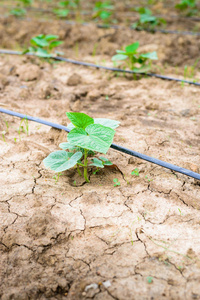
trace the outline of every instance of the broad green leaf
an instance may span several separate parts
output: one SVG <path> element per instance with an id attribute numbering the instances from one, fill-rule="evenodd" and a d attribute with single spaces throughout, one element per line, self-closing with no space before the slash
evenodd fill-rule
<path id="1" fill-rule="evenodd" d="M 139 68 L 135 68 L 132 70 L 136 73 L 145 73 L 150 70 L 150 65 L 145 65 Z"/>
<path id="2" fill-rule="evenodd" d="M 102 162 L 102 161 L 97 158 L 93 158 L 92 160 L 92 164 L 91 162 L 90 166 L 95 166 L 99 168 L 104 168 L 104 166 Z"/>
<path id="3" fill-rule="evenodd" d="M 152 22 L 156 22 L 156 20 L 157 20 L 155 16 L 147 15 L 145 14 L 140 16 L 140 21 L 142 24 L 145 23 Z"/>
<path id="4" fill-rule="evenodd" d="M 40 57 L 45 57 L 43 58 L 47 57 L 51 57 L 52 55 L 47 52 L 47 50 L 41 48 L 37 48 L 35 52 L 36 55 Z"/>
<path id="5" fill-rule="evenodd" d="M 59 46 L 59 45 L 63 44 L 63 41 L 52 41 L 49 46 L 49 49 L 52 49 Z"/>
<path id="6" fill-rule="evenodd" d="M 48 157 L 47 157 L 43 160 L 45 167 L 49 168 L 54 171 L 56 172 L 60 172 L 64 171 L 73 167 L 77 164 L 78 160 L 80 160 L 83 154 L 81 153 L 83 152 L 76 152 L 75 154 L 61 150 L 57 151 L 50 153 Z"/>
<path id="7" fill-rule="evenodd" d="M 69 14 L 69 10 L 67 9 L 54 9 L 53 11 L 57 16 L 61 17 L 65 17 Z"/>
<path id="8" fill-rule="evenodd" d="M 126 54 L 126 52 L 122 50 L 117 50 L 115 51 L 119 54 Z"/>
<path id="9" fill-rule="evenodd" d="M 59 38 L 59 36 L 55 35 L 46 35 L 45 38 L 46 41 L 51 41 Z"/>
<path id="10" fill-rule="evenodd" d="M 147 58 L 153 60 L 157 60 L 158 59 L 157 54 L 157 52 L 155 51 L 152 52 L 139 55 L 143 58 Z"/>
<path id="11" fill-rule="evenodd" d="M 100 124 L 107 127 L 114 129 L 118 127 L 120 123 L 119 121 L 109 119 L 103 118 L 94 118 L 94 124 Z"/>
<path id="12" fill-rule="evenodd" d="M 136 52 L 136 51 L 139 47 L 139 42 L 136 42 L 132 44 L 127 46 L 125 49 L 127 54 L 131 54 Z"/>
<path id="13" fill-rule="evenodd" d="M 74 150 L 78 147 L 72 145 L 68 142 L 62 142 L 64 143 L 60 143 L 59 146 L 61 149 L 65 150 L 69 149 L 67 150 Z"/>
<path id="14" fill-rule="evenodd" d="M 114 130 L 108 127 L 103 126 L 99 124 L 94 124 L 87 126 L 86 130 L 79 128 L 75 128 L 69 132 L 68 137 L 67 137 L 70 144 L 84 148 L 88 149 L 89 150 L 95 151 L 106 154 L 113 140 L 113 139 L 115 132 Z"/>
<path id="15" fill-rule="evenodd" d="M 84 129 L 89 125 L 93 124 L 94 123 L 94 119 L 83 113 L 73 112 L 66 112 L 67 116 L 75 127 L 81 128 Z"/>
<path id="16" fill-rule="evenodd" d="M 115 61 L 124 60 L 128 58 L 128 56 L 124 54 L 117 54 L 112 57 L 112 61 Z"/>
<path id="17" fill-rule="evenodd" d="M 119 121 L 103 118 L 94 118 L 94 124 L 98 124 L 114 129 L 118 127 L 120 123 Z M 76 127 L 71 123 L 69 123 L 67 127 L 70 130 L 74 129 Z"/>
<path id="18" fill-rule="evenodd" d="M 40 35 L 41 36 L 33 37 L 30 41 L 30 43 L 35 46 L 43 47 L 47 47 L 48 46 L 48 42 Z"/>
<path id="19" fill-rule="evenodd" d="M 101 11 L 99 15 L 102 20 L 104 20 L 108 19 L 111 15 L 113 13 L 106 11 L 102 11 L 102 13 Z"/>

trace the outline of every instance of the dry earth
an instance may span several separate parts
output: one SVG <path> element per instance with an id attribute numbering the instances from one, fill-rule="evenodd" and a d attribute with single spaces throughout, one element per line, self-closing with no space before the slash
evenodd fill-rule
<path id="1" fill-rule="evenodd" d="M 1 300 L 46 299 L 96 299 L 144 300 L 163 299 L 200 299 L 200 184 L 193 179 L 112 150 L 108 151 L 108 158 L 116 164 L 117 168 L 107 169 L 95 175 L 90 171 L 91 184 L 87 184 L 72 171 L 64 172 L 57 182 L 53 177 L 54 173 L 45 169 L 42 160 L 52 151 L 58 149 L 59 143 L 66 140 L 66 133 L 28 121 L 28 135 L 26 131 L 26 124 L 19 119 L 1 113 L 0 118 L 1 139 L 0 144 L 1 178 L 0 201 L 0 296 Z M 146 77 L 134 82 L 130 77 L 116 76 L 110 73 L 62 63 L 50 64 L 28 57 L 20 57 L 0 55 L 0 105 L 5 108 L 65 125 L 68 123 L 65 111 L 82 111 L 94 117 L 106 117 L 118 120 L 122 123 L 117 130 L 114 142 L 140 152 L 198 172 L 200 159 L 200 103 L 199 88 Z M 1 22 L 1 46 L 7 47 L 22 46 L 30 37 L 37 33 L 59 33 L 65 41 L 64 48 L 66 57 L 75 57 L 87 61 L 105 61 L 109 63 L 108 54 L 130 41 L 139 39 L 145 48 L 156 48 L 161 57 L 160 64 L 164 68 L 164 60 L 168 61 L 167 73 L 176 76 L 173 66 L 177 65 L 180 75 L 185 62 L 190 63 L 197 58 L 197 53 L 191 57 L 189 51 L 195 47 L 199 50 L 200 40 L 195 37 L 181 37 L 128 32 L 126 35 L 121 32 L 97 30 L 94 26 L 86 27 L 60 28 L 61 24 L 55 23 L 51 28 L 49 24 L 27 23 L 14 24 L 14 18 L 9 23 Z M 97 53 L 93 53 L 94 43 L 100 37 L 100 44 Z M 117 187 L 113 186 L 113 178 L 118 178 L 121 185 Z M 139 176 L 130 175 L 135 168 L 139 168 Z M 174 49 L 179 49 L 179 53 L 172 55 Z M 78 40 L 79 50 L 75 47 Z M 175 45 L 177 39 L 182 42 Z"/>

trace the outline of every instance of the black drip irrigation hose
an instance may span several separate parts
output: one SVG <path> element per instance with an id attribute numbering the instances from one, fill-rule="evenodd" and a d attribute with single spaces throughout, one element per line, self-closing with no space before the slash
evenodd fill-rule
<path id="1" fill-rule="evenodd" d="M 192 85 L 200 86 L 200 83 L 186 80 L 175 78 L 170 77 L 162 75 L 151 73 L 138 73 L 131 70 L 125 70 L 118 68 L 114 68 L 98 65 L 91 63 L 83 62 L 65 58 L 63 57 L 55 56 L 50 57 L 55 60 L 62 61 L 78 65 L 96 68 L 98 69 L 102 69 L 110 71 L 117 72 L 132 74 L 136 74 L 145 75 L 151 77 L 153 77 L 165 80 L 174 81 L 178 82 L 185 83 Z M 23 53 L 22 52 L 9 50 L 1 49 L 0 51 L 0 55 L 1 54 L 22 55 Z M 37 56 L 33 53 L 27 53 L 24 55 L 33 56 Z"/>
<path id="2" fill-rule="evenodd" d="M 152 163 L 179 173 L 186 175 L 195 179 L 200 180 L 200 174 L 196 173 L 192 171 L 163 161 L 146 155 L 115 144 L 111 144 L 111 148 L 123 153 L 128 154 L 130 155 L 141 159 Z M 66 132 L 70 132 L 70 130 L 66 127 L 65 126 L 54 123 L 34 117 L 15 112 L 1 108 L 0 107 L 0 112 L 17 117 L 28 120 L 32 121 L 56 128 L 61 130 L 65 130 Z"/>

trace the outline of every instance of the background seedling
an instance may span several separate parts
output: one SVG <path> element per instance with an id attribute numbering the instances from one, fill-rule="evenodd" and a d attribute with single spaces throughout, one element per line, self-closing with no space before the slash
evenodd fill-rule
<path id="1" fill-rule="evenodd" d="M 149 8 L 142 7 L 140 7 L 135 9 L 140 15 L 139 20 L 135 23 L 131 27 L 139 30 L 142 29 L 152 29 L 152 30 L 157 26 L 159 26 L 163 24 L 166 24 L 166 21 L 162 18 L 154 16 L 152 14 L 151 10 L 147 9 Z"/>
<path id="2" fill-rule="evenodd" d="M 60 46 L 63 42 L 56 39 L 60 38 L 56 35 L 47 35 L 41 34 L 37 36 L 32 38 L 30 41 L 31 46 L 23 52 L 23 54 L 31 52 L 40 57 L 45 58 L 49 58 L 53 56 L 52 50 L 56 47 Z"/>
<path id="3" fill-rule="evenodd" d="M 94 158 L 90 159 L 90 157 L 95 155 L 97 152 L 106 154 L 112 142 L 115 132 L 114 128 L 118 128 L 119 122 L 114 120 L 98 118 L 99 119 L 94 119 L 83 113 L 72 113 L 68 112 L 67 115 L 71 122 L 67 127 L 71 130 L 68 134 L 66 143 L 62 143 L 59 145 L 62 150 L 57 151 L 50 153 L 48 157 L 44 159 L 44 165 L 52 170 L 56 172 L 61 172 L 69 169 L 74 167 L 77 168 L 77 172 L 81 175 L 79 167 L 83 167 L 85 181 L 89 183 L 88 174 L 88 166 L 95 166 L 98 168 L 102 168 L 106 165 L 111 165 L 112 163 L 106 158 L 101 156 L 98 158 Z"/>
<path id="4" fill-rule="evenodd" d="M 151 276 L 149 276 L 146 278 L 148 283 L 151 284 L 153 281 L 153 277 Z"/>
<path id="5" fill-rule="evenodd" d="M 140 169 L 136 168 L 131 172 L 131 175 L 139 176 L 139 170 Z"/>
<path id="6" fill-rule="evenodd" d="M 114 185 L 114 187 L 119 186 L 120 186 L 120 183 L 117 178 L 115 178 L 113 179 Z"/>
<path id="7" fill-rule="evenodd" d="M 112 57 L 112 61 L 114 62 L 119 61 L 126 61 L 127 66 L 132 70 L 137 73 L 143 73 L 149 71 L 151 67 L 151 62 L 152 60 L 156 60 L 158 59 L 156 51 L 143 54 L 139 54 L 138 51 L 139 46 L 139 42 L 136 42 L 132 44 L 125 47 L 125 50 L 116 50 L 117 54 Z"/>
<path id="8" fill-rule="evenodd" d="M 20 8 L 15 8 L 11 10 L 10 11 L 10 15 L 13 15 L 17 17 L 22 17 L 26 15 L 26 10 L 22 8 L 18 7 Z"/>
<path id="9" fill-rule="evenodd" d="M 110 3 L 109 1 L 104 2 L 100 1 L 96 2 L 95 4 L 93 18 L 95 19 L 99 19 L 103 22 L 107 24 L 108 24 L 110 20 L 113 13 L 111 10 L 114 8 Z"/>
<path id="10" fill-rule="evenodd" d="M 186 15 L 190 16 L 196 14 L 198 12 L 197 8 L 197 4 L 196 0 L 181 0 L 180 3 L 175 5 L 175 8 L 181 11 L 187 12 L 186 13 Z"/>

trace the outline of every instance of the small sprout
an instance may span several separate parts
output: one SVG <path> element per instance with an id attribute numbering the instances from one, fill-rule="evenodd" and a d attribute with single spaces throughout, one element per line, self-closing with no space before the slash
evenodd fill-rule
<path id="1" fill-rule="evenodd" d="M 154 50 L 154 52 L 144 53 L 143 54 L 139 53 L 138 54 L 139 42 L 136 42 L 132 44 L 125 47 L 125 50 L 116 50 L 117 54 L 112 57 L 112 61 L 115 63 L 117 61 L 125 61 L 127 65 L 130 69 L 136 73 L 144 73 L 150 70 L 151 66 L 151 62 L 152 60 L 156 60 L 158 59 L 157 54 Z"/>
<path id="2" fill-rule="evenodd" d="M 55 179 L 55 185 L 57 183 L 59 179 L 62 174 L 61 172 L 58 172 L 58 174 L 56 174 L 51 178 Z"/>
<path id="3" fill-rule="evenodd" d="M 131 172 L 131 175 L 139 176 L 139 170 L 140 169 L 136 168 Z"/>
<path id="4" fill-rule="evenodd" d="M 153 181 L 153 179 L 149 179 L 147 175 L 145 177 L 149 182 Z"/>
<path id="5" fill-rule="evenodd" d="M 73 183 L 74 185 L 75 187 L 76 185 L 76 181 L 75 179 Z"/>
<path id="6" fill-rule="evenodd" d="M 14 140 L 15 144 L 17 140 L 15 137 Z"/>
<path id="7" fill-rule="evenodd" d="M 120 186 L 120 183 L 117 178 L 115 178 L 113 179 L 114 185 L 114 187 L 119 186 Z"/>
<path id="8" fill-rule="evenodd" d="M 109 96 L 107 94 L 105 97 L 105 100 L 109 100 Z"/>
<path id="9" fill-rule="evenodd" d="M 153 281 L 153 277 L 149 276 L 146 278 L 148 283 L 151 284 Z"/>

